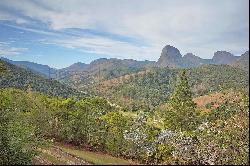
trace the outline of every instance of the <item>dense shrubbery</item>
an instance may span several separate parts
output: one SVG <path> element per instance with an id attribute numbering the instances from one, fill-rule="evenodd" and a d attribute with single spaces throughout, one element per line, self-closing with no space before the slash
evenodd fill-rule
<path id="1" fill-rule="evenodd" d="M 132 157 L 141 159 L 146 157 L 142 152 L 146 153 L 146 149 L 136 142 L 137 138 L 134 140 L 126 139 L 126 135 L 130 135 L 130 133 L 140 128 L 134 137 L 137 137 L 137 134 L 141 134 L 146 137 L 139 140 L 146 144 L 150 144 L 149 140 L 153 140 L 154 136 L 147 135 L 154 131 L 151 126 L 138 124 L 136 119 L 131 118 L 124 115 L 116 108 L 110 105 L 105 99 L 99 98 L 85 98 L 81 100 L 76 100 L 72 98 L 65 99 L 61 98 L 46 97 L 46 96 L 35 93 L 29 93 L 14 89 L 5 89 L 1 91 L 1 101 L 8 101 L 8 103 L 4 102 L 1 102 L 1 115 L 3 115 L 11 109 L 14 112 L 10 114 L 12 118 L 15 118 L 14 114 L 20 112 L 22 115 L 25 122 L 18 132 L 22 132 L 24 139 L 31 135 L 35 136 L 31 138 L 55 138 L 56 140 L 89 147 L 94 150 L 98 150 L 105 151 L 114 155 Z M 23 131 L 25 124 L 29 124 L 30 130 Z M 25 149 L 25 145 L 20 144 L 21 150 Z M 19 139 L 17 135 L 13 136 L 13 140 Z M 1 129 L 9 128 L 3 125 L 2 124 Z M 20 123 L 23 121 L 16 121 L 16 123 Z M 7 136 L 4 132 L 2 135 Z M 5 107 L 6 104 L 9 108 Z M 26 141 L 26 139 L 21 141 Z"/>
<path id="2" fill-rule="evenodd" d="M 0 93 L 0 165 L 19 164 L 29 164 L 33 158 L 36 154 L 36 149 L 41 142 L 39 138 L 35 136 L 35 127 L 27 122 L 26 111 L 28 107 L 27 103 L 22 103 L 22 100 L 15 100 L 18 94 L 20 99 L 22 92 L 18 92 L 11 90 L 7 90 L 5 91 L 1 90 Z M 26 107 L 26 109 L 23 108 Z"/>

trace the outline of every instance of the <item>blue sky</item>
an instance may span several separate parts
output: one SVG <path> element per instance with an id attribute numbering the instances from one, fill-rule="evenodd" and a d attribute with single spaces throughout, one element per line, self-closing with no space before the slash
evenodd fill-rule
<path id="1" fill-rule="evenodd" d="M 156 60 L 160 57 L 161 50 L 165 45 L 169 44 L 178 48 L 183 55 L 190 52 L 203 58 L 212 58 L 214 52 L 218 50 L 226 50 L 236 55 L 240 55 L 249 49 L 249 0 L 139 0 L 66 0 L 1 0 L 0 5 L 0 55 L 13 60 L 26 60 L 48 65 L 56 68 L 60 68 L 68 66 L 78 61 L 88 63 L 95 59 L 104 57 L 109 58 L 114 58 L 144 60 Z"/>

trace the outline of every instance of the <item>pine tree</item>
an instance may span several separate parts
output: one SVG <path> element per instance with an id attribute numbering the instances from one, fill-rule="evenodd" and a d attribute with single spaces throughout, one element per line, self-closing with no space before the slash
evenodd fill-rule
<path id="1" fill-rule="evenodd" d="M 191 131 L 196 128 L 197 122 L 197 113 L 195 112 L 196 104 L 193 102 L 192 97 L 192 93 L 189 86 L 187 74 L 186 70 L 182 70 L 180 74 L 180 78 L 178 83 L 173 94 L 170 99 L 168 106 L 169 106 L 166 113 L 165 118 L 165 127 L 176 131 Z"/>

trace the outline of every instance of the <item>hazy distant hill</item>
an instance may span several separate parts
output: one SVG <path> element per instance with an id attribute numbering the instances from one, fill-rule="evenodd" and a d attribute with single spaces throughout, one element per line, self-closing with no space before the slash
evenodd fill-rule
<path id="1" fill-rule="evenodd" d="M 18 66 L 23 68 L 27 68 L 33 70 L 34 72 L 38 72 L 38 73 L 43 75 L 44 76 L 48 77 L 54 75 L 52 74 L 56 72 L 56 69 L 52 68 L 47 65 L 38 64 L 33 62 L 25 61 L 13 61 L 6 58 L 0 57 L 0 59 L 10 63 Z"/>
<path id="2" fill-rule="evenodd" d="M 90 73 L 94 73 L 99 72 L 99 69 L 102 70 L 106 71 L 107 70 L 119 68 L 119 67 L 128 68 L 132 70 L 135 69 L 139 69 L 144 67 L 148 65 L 154 64 L 154 62 L 152 61 L 138 61 L 130 59 L 123 59 L 125 60 L 113 58 L 109 59 L 105 58 L 101 58 L 91 62 L 90 64 L 87 64 L 79 62 L 71 65 L 71 66 L 61 69 L 59 70 L 62 71 L 72 71 L 79 72 L 86 71 Z"/>
<path id="3" fill-rule="evenodd" d="M 90 64 L 77 63 L 70 66 L 69 67 L 58 70 L 58 75 L 57 79 L 65 83 L 72 85 L 75 85 L 72 87 L 78 87 L 79 85 L 84 86 L 88 86 L 88 84 L 91 84 L 99 82 L 101 80 L 105 80 L 110 79 L 124 75 L 136 72 L 143 70 L 148 67 L 152 66 L 156 62 L 148 61 L 138 61 L 130 59 L 124 59 L 124 60 L 113 58 L 109 59 L 103 58 L 92 61 Z"/>
<path id="4" fill-rule="evenodd" d="M 244 70 L 249 72 L 249 51 L 246 51 L 245 53 L 241 55 L 238 59 L 231 64 L 233 66 Z"/>
<path id="5" fill-rule="evenodd" d="M 41 92 L 49 95 L 56 96 L 61 96 L 65 97 L 77 95 L 81 94 L 77 91 L 67 86 L 62 84 L 57 81 L 45 78 L 40 75 L 35 73 L 30 70 L 25 69 L 9 63 L 5 61 L 0 60 L 0 68 L 2 72 L 0 74 L 0 88 L 14 87 L 19 89 L 35 91 Z"/>
<path id="6" fill-rule="evenodd" d="M 210 59 L 203 59 L 191 53 L 189 53 L 185 54 L 182 58 L 182 62 L 181 66 L 185 68 L 194 67 L 195 67 L 205 64 L 213 64 L 213 61 Z"/>
<path id="7" fill-rule="evenodd" d="M 80 71 L 78 72 L 83 71 L 87 70 L 87 69 L 89 65 L 84 63 L 78 62 L 76 63 L 75 63 L 71 65 L 68 67 L 61 69 L 59 70 L 64 71 L 77 71 L 75 72 Z"/>
<path id="8" fill-rule="evenodd" d="M 235 56 L 229 52 L 225 51 L 216 51 L 214 54 L 213 58 L 212 59 L 215 64 L 229 64 L 238 59 L 240 57 L 236 56 Z"/>

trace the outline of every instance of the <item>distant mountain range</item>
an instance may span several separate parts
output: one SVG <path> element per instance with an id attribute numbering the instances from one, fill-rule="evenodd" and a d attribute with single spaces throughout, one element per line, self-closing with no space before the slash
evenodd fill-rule
<path id="1" fill-rule="evenodd" d="M 78 62 L 68 67 L 60 69 L 53 69 L 48 66 L 26 61 L 14 61 L 3 58 L 0 59 L 0 88 L 13 87 L 26 90 L 30 89 L 36 91 L 48 94 L 54 96 L 72 96 L 95 95 L 104 97 L 115 103 L 131 107 L 139 107 L 143 106 L 154 107 L 166 101 L 171 93 L 175 84 L 180 68 L 188 68 L 189 77 L 193 93 L 198 96 L 223 89 L 239 89 L 246 88 L 249 82 L 249 50 L 240 56 L 236 56 L 226 51 L 216 51 L 212 59 L 203 59 L 191 53 L 188 53 L 182 56 L 177 48 L 168 45 L 163 48 L 159 61 L 138 61 L 130 59 L 119 59 L 113 58 L 109 59 L 105 58 L 98 59 L 93 61 L 89 64 Z M 48 79 L 48 77 L 53 78 L 55 79 Z"/>
<path id="2" fill-rule="evenodd" d="M 124 60 L 113 58 L 109 59 L 103 58 L 92 61 L 90 64 L 79 63 L 81 62 L 79 62 L 74 64 L 66 68 L 65 68 L 58 70 L 58 75 L 57 79 L 61 81 L 66 84 L 69 84 L 73 86 L 78 88 L 78 84 L 82 86 L 87 87 L 92 84 L 99 82 L 101 80 L 106 80 L 118 77 L 124 75 L 132 73 L 135 73 L 145 69 L 146 68 L 151 66 L 156 63 L 152 61 L 138 61 L 130 59 L 124 59 Z"/>
<path id="3" fill-rule="evenodd" d="M 154 61 L 138 61 L 131 59 L 125 59 L 123 60 L 115 58 L 108 59 L 106 58 L 101 58 L 93 61 L 89 64 L 87 64 L 79 62 L 75 63 L 68 67 L 59 70 L 68 71 L 94 71 L 100 68 L 102 69 L 105 68 L 115 67 L 119 67 L 123 66 L 124 67 L 135 68 L 139 68 L 143 67 L 147 65 L 151 65 L 155 63 Z"/>
<path id="4" fill-rule="evenodd" d="M 61 69 L 56 69 L 52 68 L 47 65 L 38 64 L 33 62 L 25 61 L 13 61 L 6 58 L 0 57 L 1 59 L 10 63 L 21 67 L 30 69 L 44 76 L 51 78 L 56 78 L 60 79 L 66 76 L 73 75 L 81 73 L 81 74 L 96 75 L 100 71 L 103 73 L 109 73 L 104 77 L 114 77 L 126 74 L 132 71 L 139 71 L 145 68 L 154 66 L 155 67 L 183 68 L 196 67 L 205 64 L 226 64 L 249 71 L 248 69 L 249 59 L 249 53 L 248 51 L 241 56 L 235 56 L 229 52 L 225 51 L 216 51 L 212 59 L 203 59 L 191 53 L 187 53 L 183 57 L 178 49 L 170 45 L 166 45 L 162 50 L 160 57 L 157 62 L 153 61 L 138 61 L 131 59 L 122 59 L 124 60 L 113 58 L 109 59 L 105 58 L 98 59 L 93 61 L 89 64 L 78 62 L 73 64 L 68 67 Z"/>
<path id="5" fill-rule="evenodd" d="M 158 67 L 168 67 L 173 68 L 171 67 L 178 68 L 184 68 L 195 67 L 199 66 L 203 64 L 232 64 L 238 60 L 239 58 L 240 60 L 240 56 L 235 56 L 229 52 L 225 51 L 216 51 L 212 59 L 203 59 L 191 53 L 188 53 L 183 56 L 181 55 L 179 50 L 172 46 L 168 45 L 163 48 L 163 49 L 160 57 L 156 63 Z M 249 62 L 249 57 L 250 56 L 246 57 L 239 62 L 238 61 L 238 66 L 242 65 L 240 63 L 243 61 Z M 242 57 L 244 55 L 243 53 Z"/>

